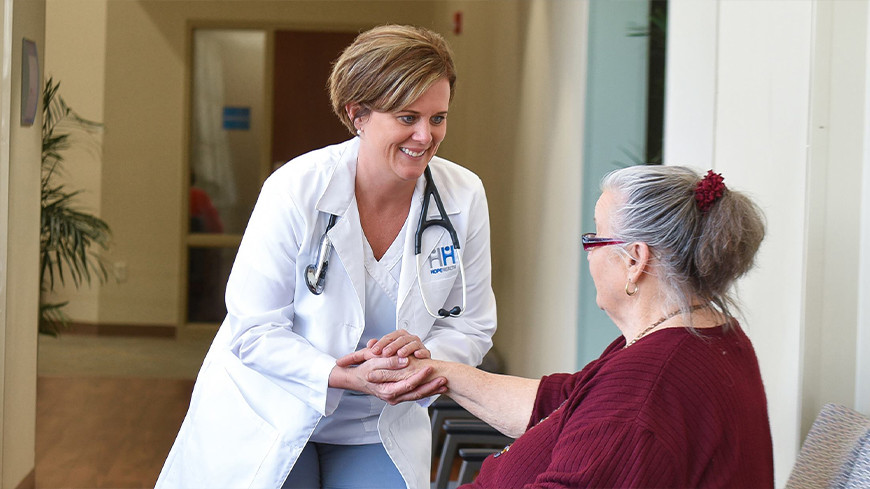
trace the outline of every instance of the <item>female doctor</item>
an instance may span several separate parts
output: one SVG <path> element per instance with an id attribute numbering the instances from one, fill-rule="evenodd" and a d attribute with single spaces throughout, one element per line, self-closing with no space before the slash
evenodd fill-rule
<path id="1" fill-rule="evenodd" d="M 243 238 L 226 288 L 227 316 L 217 334 L 200 371 L 186 417 L 157 482 L 157 488 L 430 487 L 430 428 L 425 402 L 398 402 L 444 392 L 444 378 L 423 382 L 429 371 L 398 385 L 386 387 L 365 382 L 365 368 L 336 367 L 336 359 L 368 345 L 382 356 L 433 358 L 477 365 L 490 348 L 496 322 L 496 307 L 491 285 L 488 208 L 481 180 L 470 171 L 434 155 L 446 134 L 448 106 L 453 96 L 456 77 L 450 49 L 440 35 L 422 28 L 390 25 L 362 32 L 335 62 L 328 84 L 334 111 L 356 138 L 304 154 L 280 168 L 265 182 Z"/>

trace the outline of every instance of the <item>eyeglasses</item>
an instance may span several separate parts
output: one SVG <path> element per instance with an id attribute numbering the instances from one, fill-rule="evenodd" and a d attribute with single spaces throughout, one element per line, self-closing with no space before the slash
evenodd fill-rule
<path id="1" fill-rule="evenodd" d="M 582 235 L 582 243 L 584 251 L 589 251 L 594 248 L 599 247 L 617 244 L 625 244 L 625 241 L 623 241 L 611 238 L 605 238 L 597 237 L 596 233 L 586 233 Z"/>

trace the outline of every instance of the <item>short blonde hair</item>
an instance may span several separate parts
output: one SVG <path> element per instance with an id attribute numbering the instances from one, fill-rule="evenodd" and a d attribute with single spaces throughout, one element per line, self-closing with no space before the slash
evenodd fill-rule
<path id="1" fill-rule="evenodd" d="M 384 25 L 363 32 L 346 48 L 334 63 L 328 85 L 332 105 L 335 113 L 352 134 L 356 132 L 355 122 L 348 114 L 345 108 L 348 104 L 358 104 L 359 108 L 354 119 L 364 117 L 372 111 L 395 112 L 413 103 L 437 81 L 446 77 L 450 87 L 450 101 L 453 97 L 456 76 L 451 49 L 443 37 L 439 34 L 424 28 L 401 25 Z"/>

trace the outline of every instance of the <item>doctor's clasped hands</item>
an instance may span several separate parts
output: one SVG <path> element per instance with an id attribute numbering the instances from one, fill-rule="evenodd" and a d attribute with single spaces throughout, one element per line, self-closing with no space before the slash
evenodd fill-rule
<path id="1" fill-rule="evenodd" d="M 433 375 L 433 367 L 417 365 L 417 360 L 431 358 L 431 354 L 423 345 L 419 338 L 401 329 L 386 335 L 379 340 L 373 339 L 369 340 L 365 348 L 339 359 L 330 375 L 330 384 L 342 388 L 361 392 L 375 396 L 391 405 L 406 401 L 418 400 L 446 392 L 446 379 L 442 377 L 429 378 Z M 411 368 L 412 361 L 416 366 Z"/>

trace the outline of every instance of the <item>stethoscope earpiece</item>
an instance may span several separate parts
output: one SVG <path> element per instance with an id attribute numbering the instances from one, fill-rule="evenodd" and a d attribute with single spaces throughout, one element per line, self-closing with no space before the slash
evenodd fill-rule
<path id="1" fill-rule="evenodd" d="M 462 309 L 457 305 L 448 311 L 443 308 L 438 310 L 438 316 L 443 318 L 450 317 L 458 317 L 462 314 Z"/>

